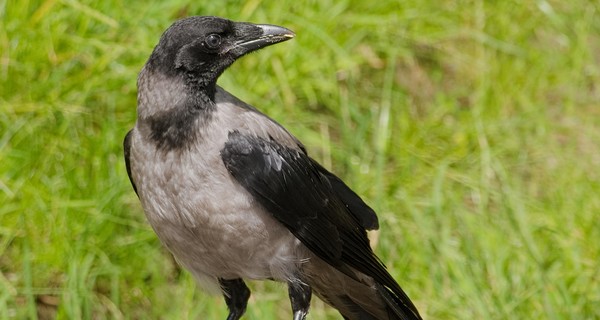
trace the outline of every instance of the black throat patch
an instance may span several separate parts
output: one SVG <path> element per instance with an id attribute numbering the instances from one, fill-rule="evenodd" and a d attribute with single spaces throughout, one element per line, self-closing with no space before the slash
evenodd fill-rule
<path id="1" fill-rule="evenodd" d="M 158 148 L 167 151 L 178 149 L 182 149 L 190 147 L 197 139 L 201 138 L 201 128 L 211 119 L 213 111 L 215 107 L 214 103 L 206 97 L 194 97 L 198 99 L 190 99 L 185 105 L 179 106 L 149 118 L 148 122 L 150 130 L 150 138 L 157 144 Z"/>
<path id="2" fill-rule="evenodd" d="M 216 78 L 212 75 L 186 71 L 173 68 L 165 68 L 151 58 L 147 64 L 147 70 L 141 74 L 138 83 L 143 94 L 148 94 L 142 102 L 152 99 L 152 103 L 159 111 L 146 117 L 144 121 L 149 131 L 149 138 L 163 151 L 188 148 L 201 136 L 202 127 L 211 119 L 212 113 L 216 108 L 215 102 Z"/>

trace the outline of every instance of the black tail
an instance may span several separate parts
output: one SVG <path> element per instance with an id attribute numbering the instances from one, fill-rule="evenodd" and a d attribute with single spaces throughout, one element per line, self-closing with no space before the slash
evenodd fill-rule
<path id="1" fill-rule="evenodd" d="M 314 293 L 324 301 L 338 310 L 346 320 L 422 320 L 416 308 L 397 283 L 388 275 L 395 287 L 391 288 L 374 281 L 372 277 L 356 272 L 356 277 L 350 277 L 324 262 L 317 259 L 313 259 L 304 266 L 306 280 L 312 288 Z"/>
<path id="2" fill-rule="evenodd" d="M 413 320 L 417 320 L 422 319 L 418 312 L 416 308 L 406 294 L 398 286 L 399 292 L 395 292 L 379 284 L 375 284 L 378 293 L 384 301 L 386 305 L 390 319 Z"/>

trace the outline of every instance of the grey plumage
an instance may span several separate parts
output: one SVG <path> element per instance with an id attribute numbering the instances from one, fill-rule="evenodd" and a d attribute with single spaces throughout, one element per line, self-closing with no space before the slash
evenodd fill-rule
<path id="1" fill-rule="evenodd" d="M 127 135 L 124 142 L 127 171 L 147 217 L 161 241 L 184 267 L 190 271 L 204 287 L 223 292 L 230 311 L 229 319 L 237 319 L 244 313 L 249 292 L 241 279 L 273 280 L 287 282 L 295 320 L 303 319 L 308 311 L 311 291 L 336 308 L 348 319 L 421 319 L 416 308 L 370 249 L 365 230 L 378 228 L 377 216 L 360 198 L 338 178 L 309 157 L 301 143 L 283 127 L 253 107 L 239 100 L 215 84 L 219 75 L 238 58 L 252 51 L 293 37 L 294 33 L 282 27 L 235 22 L 215 17 L 191 17 L 176 22 L 164 33 L 138 78 L 138 117 L 135 126 Z"/>

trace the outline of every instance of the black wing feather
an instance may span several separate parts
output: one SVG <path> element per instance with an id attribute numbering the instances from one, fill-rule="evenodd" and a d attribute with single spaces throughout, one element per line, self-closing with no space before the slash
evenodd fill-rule
<path id="1" fill-rule="evenodd" d="M 277 148 L 278 146 L 261 139 L 254 137 L 243 136 L 236 131 L 230 134 L 230 139 L 221 153 L 225 165 L 229 171 L 269 212 L 276 213 L 276 218 L 288 228 L 300 239 L 304 238 L 311 239 L 306 245 L 318 255 L 324 257 L 328 257 L 328 262 L 337 266 L 341 260 L 342 244 L 336 226 L 326 219 L 320 218 L 320 212 L 325 210 L 327 197 L 321 189 L 310 188 L 311 179 L 319 177 L 307 177 L 311 173 L 304 168 L 303 158 L 299 152 L 289 149 Z M 300 196 L 296 194 L 296 189 L 307 191 Z"/>
<path id="2" fill-rule="evenodd" d="M 249 192 L 279 221 L 283 224 L 305 245 L 322 259 L 350 276 L 355 277 L 348 270 L 348 266 L 372 277 L 375 281 L 388 288 L 394 299 L 408 311 L 417 313 L 413 304 L 371 250 L 365 228 L 366 221 L 351 211 L 362 207 L 361 202 L 347 201 L 353 193 L 339 194 L 340 184 L 349 189 L 341 180 L 332 179 L 330 174 L 302 151 L 283 146 L 272 139 L 268 140 L 259 137 L 246 135 L 233 131 L 221 152 L 222 159 L 230 174 Z"/>
<path id="3" fill-rule="evenodd" d="M 339 178 L 315 161 L 311 159 L 313 166 L 318 168 L 319 172 L 326 176 L 336 194 L 348 209 L 359 221 L 366 230 L 377 230 L 379 227 L 378 219 L 375 211 L 371 208 L 352 190 Z"/>
<path id="4" fill-rule="evenodd" d="M 137 189 L 135 184 L 132 178 L 131 169 L 130 158 L 131 140 L 132 130 L 130 130 L 126 135 L 124 139 L 123 145 L 124 149 L 124 156 L 126 167 L 126 169 L 129 179 L 136 194 L 137 196 Z"/>

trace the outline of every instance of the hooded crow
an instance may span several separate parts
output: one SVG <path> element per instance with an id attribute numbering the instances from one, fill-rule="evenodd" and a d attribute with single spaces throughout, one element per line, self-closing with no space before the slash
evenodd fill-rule
<path id="1" fill-rule="evenodd" d="M 341 180 L 308 156 L 302 144 L 283 127 L 256 109 L 217 86 L 217 78 L 237 59 L 251 52 L 292 38 L 296 34 L 283 27 L 230 21 L 222 18 L 194 16 L 177 21 L 165 31 L 138 77 L 137 122 L 125 137 L 124 150 L 127 172 L 149 222 L 161 241 L 183 267 L 189 270 L 202 285 L 222 292 L 229 310 L 228 320 L 239 319 L 245 311 L 250 292 L 243 279 L 260 280 L 268 279 L 287 283 L 294 320 L 306 319 L 312 292 L 339 311 L 345 319 L 421 319 L 415 306 L 372 251 L 365 230 L 378 229 L 378 219 L 373 210 Z"/>

